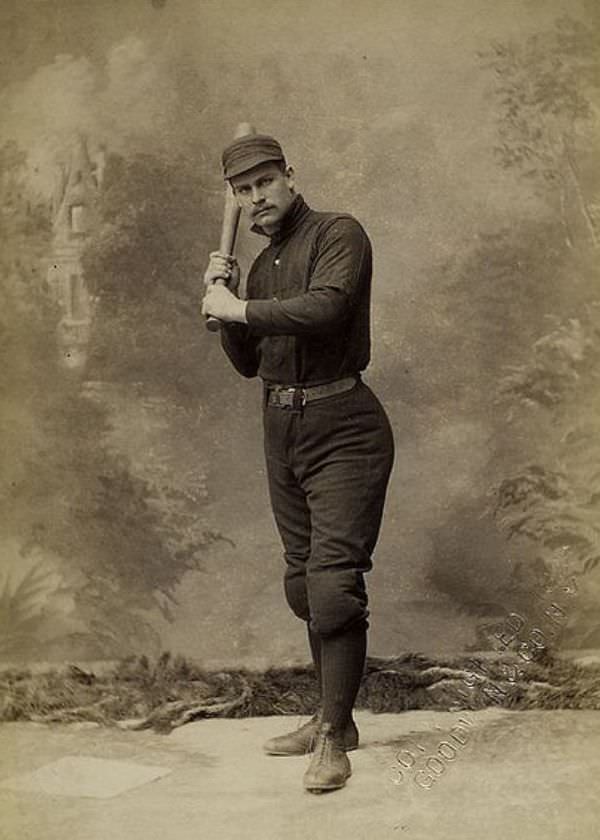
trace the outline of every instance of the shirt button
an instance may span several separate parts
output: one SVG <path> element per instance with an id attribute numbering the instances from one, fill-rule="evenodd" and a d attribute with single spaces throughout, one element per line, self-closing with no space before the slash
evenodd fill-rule
<path id="1" fill-rule="evenodd" d="M 277 257 L 274 261 L 274 265 L 277 266 L 281 265 L 280 264 L 280 259 L 278 258 Z"/>

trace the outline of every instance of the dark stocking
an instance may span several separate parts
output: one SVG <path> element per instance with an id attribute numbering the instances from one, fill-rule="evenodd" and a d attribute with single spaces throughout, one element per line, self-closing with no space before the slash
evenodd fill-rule
<path id="1" fill-rule="evenodd" d="M 334 730 L 343 730 L 349 722 L 362 677 L 365 663 L 367 638 L 366 628 L 362 624 L 330 637 L 323 637 L 321 641 L 321 660 L 323 711 L 323 722 L 332 724 Z"/>
<path id="2" fill-rule="evenodd" d="M 321 637 L 310 629 L 310 626 L 307 624 L 309 643 L 317 681 L 319 698 L 319 703 L 322 697 L 321 660 Z"/>

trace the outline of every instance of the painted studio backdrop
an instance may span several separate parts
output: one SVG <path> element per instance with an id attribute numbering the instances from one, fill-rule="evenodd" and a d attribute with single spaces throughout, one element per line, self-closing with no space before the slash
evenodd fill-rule
<path id="1" fill-rule="evenodd" d="M 598 129 L 600 97 L 599 6 L 576 0 L 479 0 L 380 2 L 253 2 L 13 0 L 2 4 L 0 340 L 1 438 L 0 503 L 0 660 L 111 659 L 169 649 L 208 664 L 280 665 L 305 658 L 304 630 L 283 602 L 281 550 L 267 499 L 260 425 L 260 384 L 237 377 L 199 315 L 204 266 L 218 244 L 223 195 L 219 153 L 243 119 L 280 138 L 305 199 L 315 208 L 352 212 L 364 223 L 374 244 L 373 362 L 365 378 L 385 402 L 396 433 L 397 455 L 381 538 L 370 577 L 372 654 L 484 650 L 507 613 L 529 616 L 536 596 L 571 586 L 578 594 L 564 621 L 563 648 L 600 647 L 597 603 L 600 592 L 600 338 Z M 244 230 L 237 251 L 245 269 L 262 242 Z"/>

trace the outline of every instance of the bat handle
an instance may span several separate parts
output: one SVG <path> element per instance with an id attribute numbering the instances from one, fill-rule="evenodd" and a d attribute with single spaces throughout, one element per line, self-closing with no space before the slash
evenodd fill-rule
<path id="1" fill-rule="evenodd" d="M 225 208 L 223 224 L 219 249 L 222 254 L 233 255 L 234 247 L 240 215 L 240 210 L 235 199 L 231 187 L 226 188 Z M 221 322 L 213 316 L 208 315 L 206 319 L 206 327 L 210 332 L 217 333 L 221 328 Z M 217 279 L 217 283 L 223 285 L 226 281 Z"/>
<path id="2" fill-rule="evenodd" d="M 219 319 L 218 319 L 213 316 L 208 316 L 206 320 L 206 329 L 211 332 L 215 333 L 220 331 L 221 327 L 221 323 Z"/>
<path id="3" fill-rule="evenodd" d="M 219 251 L 232 256 L 234 247 L 240 215 L 240 210 L 230 185 L 227 185 L 225 193 L 225 203 L 224 214 Z M 243 122 L 238 124 L 235 134 L 235 138 L 239 138 L 257 133 L 255 129 L 250 123 Z M 221 328 L 221 322 L 213 316 L 208 315 L 206 319 L 206 328 L 211 332 L 218 332 Z"/>
<path id="4" fill-rule="evenodd" d="M 206 329 L 211 332 L 215 333 L 220 331 L 222 323 L 219 319 L 211 315 L 207 315 L 205 323 L 206 323 Z M 224 285 L 224 280 L 218 280 L 214 282 L 217 285 Z"/>

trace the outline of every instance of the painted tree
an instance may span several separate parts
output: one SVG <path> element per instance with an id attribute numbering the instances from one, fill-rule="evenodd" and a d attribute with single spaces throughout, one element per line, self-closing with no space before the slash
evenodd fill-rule
<path id="1" fill-rule="evenodd" d="M 516 169 L 533 182 L 537 192 L 558 209 L 563 227 L 565 242 L 571 249 L 576 244 L 578 227 L 583 227 L 591 245 L 598 247 L 599 207 L 595 191 L 598 186 L 598 176 L 594 176 L 594 134 L 597 129 L 597 102 L 593 100 L 600 86 L 600 54 L 597 48 L 597 34 L 592 27 L 565 16 L 557 21 L 554 29 L 533 35 L 521 43 L 494 43 L 489 51 L 479 54 L 482 60 L 496 75 L 495 95 L 498 103 L 499 142 L 496 149 L 501 166 Z"/>
<path id="2" fill-rule="evenodd" d="M 203 393 L 205 382 L 198 372 L 206 366 L 207 356 L 219 350 L 206 333 L 200 313 L 204 264 L 211 244 L 218 240 L 217 220 L 220 214 L 221 191 L 217 195 L 218 209 L 209 204 L 192 164 L 182 159 L 173 160 L 151 155 L 140 155 L 129 158 L 112 155 L 108 157 L 100 206 L 102 222 L 98 236 L 90 242 L 83 259 L 86 278 L 98 295 L 98 316 L 93 330 L 89 376 L 124 383 L 140 382 L 147 392 L 183 402 L 196 399 Z"/>
<path id="3" fill-rule="evenodd" d="M 0 150 L 0 176 L 4 213 L 0 215 L 0 231 L 6 244 L 0 259 L 0 343 L 6 363 L 0 366 L 0 438 L 5 446 L 0 477 L 0 536 L 5 560 L 10 548 L 27 572 L 11 582 L 0 576 L 0 625 L 3 629 L 2 652 L 39 659 L 64 649 L 73 655 L 112 656 L 143 651 L 157 653 L 160 643 L 151 619 L 153 615 L 171 619 L 177 586 L 187 572 L 200 568 L 205 549 L 219 537 L 206 528 L 201 512 L 207 496 L 203 478 L 191 462 L 173 475 L 161 452 L 146 457 L 152 469 L 136 472 L 129 457 L 111 443 L 110 407 L 94 397 L 93 388 L 85 387 L 80 373 L 60 367 L 55 333 L 60 314 L 44 292 L 43 265 L 50 251 L 50 208 L 34 202 L 26 188 L 26 156 L 12 143 Z M 179 219 L 166 215 L 161 239 L 154 228 L 139 228 L 120 275 L 107 275 L 104 288 L 113 286 L 114 301 L 142 301 L 147 309 L 115 305 L 112 323 L 126 311 L 131 324 L 152 307 L 153 321 L 142 326 L 150 334 L 165 314 L 164 297 L 152 296 L 153 270 L 165 269 L 162 286 L 171 289 L 176 303 L 180 300 L 174 280 Z M 49 599 L 59 594 L 72 610 L 61 639 L 48 633 Z M 118 344 L 114 357 L 96 358 L 94 374 L 101 382 L 109 379 L 125 346 Z M 129 194 L 130 215 L 152 201 L 151 190 Z M 162 326 L 168 341 L 164 358 L 177 347 L 181 334 L 172 322 Z M 115 220 L 117 242 L 128 242 L 122 214 Z M 159 366 L 158 381 L 164 383 L 162 396 L 170 395 L 167 368 Z M 134 373 L 151 371 L 156 354 Z M 137 285 L 127 290 L 117 286 L 121 277 Z M 100 316 L 110 321 L 111 307 L 100 308 Z M 162 254 L 162 262 L 152 263 L 156 253 Z M 128 266 L 137 267 L 138 273 L 128 274 Z M 128 362 L 121 360 L 123 376 Z"/>
<path id="4" fill-rule="evenodd" d="M 519 44 L 496 44 L 484 57 L 497 76 L 496 93 L 499 105 L 498 162 L 529 180 L 538 197 L 544 198 L 563 231 L 563 270 L 548 272 L 548 284 L 560 284 L 565 291 L 562 315 L 548 314 L 549 328 L 536 338 L 528 352 L 504 371 L 497 396 L 513 434 L 531 440 L 527 462 L 492 488 L 492 509 L 502 529 L 532 547 L 533 562 L 515 564 L 515 574 L 531 581 L 532 571 L 540 585 L 557 586 L 574 577 L 588 576 L 586 586 L 579 586 L 578 626 L 572 621 L 572 644 L 598 644 L 600 631 L 593 606 L 597 597 L 593 573 L 600 565 L 600 386 L 598 370 L 600 359 L 600 303 L 597 290 L 598 198 L 599 179 L 593 164 L 593 132 L 597 125 L 600 60 L 596 46 L 598 33 L 593 26 L 562 17 L 551 31 L 540 33 Z"/>

